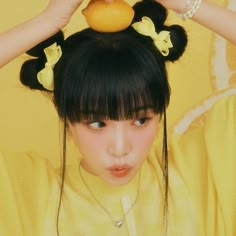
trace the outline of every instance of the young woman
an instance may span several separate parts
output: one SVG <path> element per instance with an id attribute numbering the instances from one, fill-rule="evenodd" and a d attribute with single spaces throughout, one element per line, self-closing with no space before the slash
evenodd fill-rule
<path id="1" fill-rule="evenodd" d="M 154 235 L 204 235 L 211 236 L 234 235 L 236 231 L 233 219 L 236 213 L 235 184 L 236 144 L 235 119 L 236 97 L 232 96 L 220 101 L 194 130 L 181 136 L 170 137 L 171 147 L 167 147 L 166 122 L 166 110 L 170 96 L 170 92 L 165 65 L 169 61 L 177 61 L 184 51 L 187 43 L 187 37 L 183 28 L 177 25 L 165 26 L 166 9 L 157 3 L 149 0 L 134 4 L 135 14 L 132 25 L 123 31 L 111 33 L 103 33 L 88 29 L 76 33 L 65 40 L 60 32 L 29 51 L 35 58 L 24 63 L 21 70 L 21 82 L 30 88 L 52 93 L 54 104 L 64 125 L 63 165 L 62 174 L 55 170 L 43 159 L 32 153 L 12 154 L 2 153 L 0 160 L 0 184 L 1 188 L 0 215 L 0 235 L 88 235 Z M 66 144 L 65 139 L 67 130 L 71 132 L 80 153 L 77 164 L 66 167 Z"/>

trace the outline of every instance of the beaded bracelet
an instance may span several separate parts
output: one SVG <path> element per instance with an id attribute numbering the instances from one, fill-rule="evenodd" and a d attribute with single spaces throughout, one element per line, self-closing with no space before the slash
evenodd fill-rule
<path id="1" fill-rule="evenodd" d="M 191 5 L 192 0 L 185 0 L 185 7 L 184 11 L 188 11 Z"/>
<path id="2" fill-rule="evenodd" d="M 195 0 L 195 1 L 192 5 L 192 6 L 187 12 L 183 13 L 176 13 L 176 15 L 184 20 L 191 18 L 198 10 L 199 9 L 202 2 L 202 0 Z"/>

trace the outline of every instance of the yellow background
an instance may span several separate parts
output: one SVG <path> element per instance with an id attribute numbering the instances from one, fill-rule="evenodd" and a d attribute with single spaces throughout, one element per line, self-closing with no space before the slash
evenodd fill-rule
<path id="1" fill-rule="evenodd" d="M 190 111 L 209 99 L 222 90 L 227 91 L 235 82 L 234 70 L 236 72 L 236 48 L 214 33 L 191 21 L 183 21 L 170 12 L 168 23 L 179 24 L 183 25 L 187 31 L 189 36 L 189 42 L 186 53 L 179 61 L 168 65 L 169 75 L 172 92 L 171 101 L 168 112 L 168 116 L 169 128 L 172 129 L 175 123 L 181 119 L 186 112 Z M 60 159 L 61 145 L 59 139 L 60 134 L 59 130 L 59 120 L 52 104 L 49 98 L 39 92 L 32 91 L 22 86 L 19 82 L 19 73 L 21 64 L 28 56 L 22 55 L 3 68 L 0 72 L 0 150 L 21 151 L 25 151 L 32 150 L 51 160 L 56 166 Z M 32 17 L 41 11 L 47 5 L 47 0 L 23 0 L 19 1 L 11 0 L 5 1 L 1 0 L 0 17 L 1 15 L 0 31 L 3 31 L 11 27 Z M 86 23 L 79 9 L 72 19 L 70 23 L 64 30 L 66 36 L 85 27 Z M 229 8 L 236 9 L 233 0 L 225 1 L 213 0 L 216 2 Z M 72 157 L 76 156 L 75 148 L 69 139 L 68 151 Z M 80 8 L 81 10 L 89 1 L 85 1 Z M 128 1 L 133 4 L 136 1 Z"/>

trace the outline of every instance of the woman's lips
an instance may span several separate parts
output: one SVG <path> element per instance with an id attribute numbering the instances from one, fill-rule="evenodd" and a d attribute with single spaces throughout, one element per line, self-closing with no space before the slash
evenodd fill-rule
<path id="1" fill-rule="evenodd" d="M 113 166 L 107 169 L 110 171 L 111 175 L 112 175 L 116 177 L 120 177 L 119 178 L 127 176 L 131 170 L 131 166 L 125 165 L 121 165 L 123 166 Z"/>

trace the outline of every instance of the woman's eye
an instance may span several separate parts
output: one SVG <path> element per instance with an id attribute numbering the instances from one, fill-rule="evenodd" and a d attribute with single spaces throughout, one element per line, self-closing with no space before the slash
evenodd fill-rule
<path id="1" fill-rule="evenodd" d="M 137 119 L 134 121 L 134 125 L 137 126 L 142 126 L 146 124 L 151 118 L 145 117 Z"/>
<path id="2" fill-rule="evenodd" d="M 89 122 L 88 125 L 90 128 L 95 129 L 100 129 L 106 126 L 105 122 L 101 121 L 92 121 L 94 122 Z"/>

